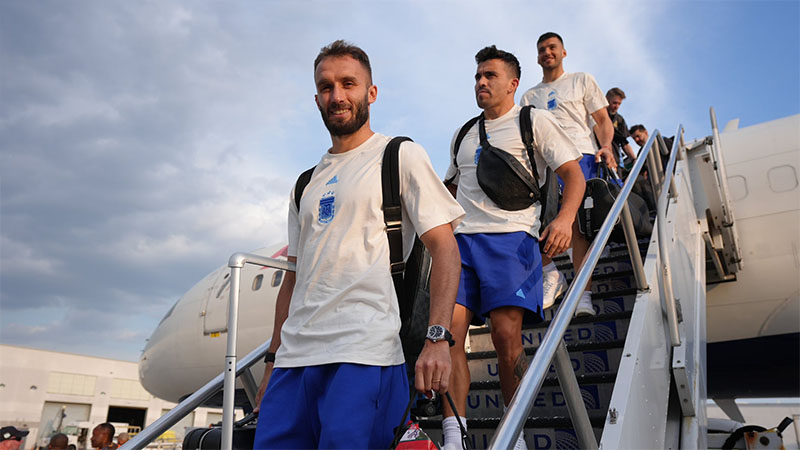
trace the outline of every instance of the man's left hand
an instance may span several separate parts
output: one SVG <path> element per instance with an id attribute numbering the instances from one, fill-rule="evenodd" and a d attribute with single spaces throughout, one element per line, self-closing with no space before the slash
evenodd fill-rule
<path id="1" fill-rule="evenodd" d="M 616 170 L 617 168 L 617 163 L 612 151 L 609 147 L 603 146 L 597 152 L 595 160 L 599 163 L 601 161 L 601 157 L 605 162 L 609 169 Z"/>
<path id="2" fill-rule="evenodd" d="M 446 393 L 448 389 L 451 367 L 450 348 L 448 342 L 444 340 L 436 342 L 426 340 L 423 348 L 417 360 L 415 367 L 415 387 L 419 392 L 427 395 L 430 391 L 436 391 L 442 394 Z"/>

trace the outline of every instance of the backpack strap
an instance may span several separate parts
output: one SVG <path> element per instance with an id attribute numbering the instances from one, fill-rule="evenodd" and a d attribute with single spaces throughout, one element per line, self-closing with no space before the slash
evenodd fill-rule
<path id="1" fill-rule="evenodd" d="M 453 163 L 454 167 L 458 168 L 457 157 L 461 144 L 467 133 L 478 120 L 481 115 L 474 117 L 465 123 L 459 131 L 454 142 L 453 151 Z M 456 176 L 455 174 L 451 179 L 445 180 L 444 184 L 449 185 L 453 182 Z"/>
<path id="2" fill-rule="evenodd" d="M 533 141 L 532 124 L 530 114 L 531 109 L 534 108 L 533 105 L 522 106 L 519 117 L 521 136 L 523 142 L 526 148 L 529 159 L 531 163 L 533 175 L 538 185 L 540 182 L 536 163 L 534 158 Z"/>
<path id="3" fill-rule="evenodd" d="M 301 174 L 298 178 L 295 185 L 294 196 L 294 201 L 298 212 L 300 208 L 300 201 L 304 190 L 310 181 L 316 166 L 308 169 Z"/>
<path id="4" fill-rule="evenodd" d="M 402 300 L 403 282 L 403 277 L 405 266 L 403 251 L 402 220 L 402 208 L 400 194 L 399 157 L 399 150 L 401 142 L 412 141 L 409 137 L 398 136 L 392 139 L 384 150 L 382 165 L 382 183 L 383 213 L 389 247 L 390 268 L 398 300 Z"/>

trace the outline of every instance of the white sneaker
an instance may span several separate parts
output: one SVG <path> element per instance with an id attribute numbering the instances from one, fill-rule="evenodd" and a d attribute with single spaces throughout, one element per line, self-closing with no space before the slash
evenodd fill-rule
<path id="1" fill-rule="evenodd" d="M 514 450 L 527 450 L 527 445 L 523 437 L 523 432 L 520 432 L 520 434 L 516 443 L 514 447 Z"/>
<path id="2" fill-rule="evenodd" d="M 568 287 L 566 280 L 559 270 L 543 271 L 543 309 L 547 309 L 553 306 L 556 298 L 565 292 Z"/>
<path id="3" fill-rule="evenodd" d="M 585 292 L 581 297 L 575 313 L 575 317 L 586 316 L 592 316 L 596 315 L 591 299 L 591 292 Z"/>

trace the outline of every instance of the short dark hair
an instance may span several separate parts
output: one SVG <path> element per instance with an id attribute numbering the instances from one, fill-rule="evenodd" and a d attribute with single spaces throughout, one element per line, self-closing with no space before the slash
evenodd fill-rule
<path id="1" fill-rule="evenodd" d="M 372 74 L 371 67 L 368 55 L 361 48 L 346 41 L 340 39 L 322 48 L 314 61 L 314 69 L 315 71 L 322 60 L 330 57 L 336 57 L 349 56 L 361 63 L 368 73 L 370 82 L 372 81 Z"/>
<path id="2" fill-rule="evenodd" d="M 98 425 L 96 428 L 105 433 L 107 433 L 110 439 L 114 439 L 113 438 L 115 434 L 115 427 L 111 424 L 107 422 Z"/>
<path id="3" fill-rule="evenodd" d="M 50 437 L 48 449 L 51 445 L 55 449 L 66 449 L 69 443 L 68 438 L 64 433 L 56 433 Z"/>
<path id="4" fill-rule="evenodd" d="M 494 45 L 485 47 L 478 52 L 475 56 L 476 63 L 479 64 L 492 59 L 500 59 L 513 69 L 514 74 L 518 80 L 521 76 L 521 67 L 517 58 L 511 53 L 499 49 Z"/>
<path id="5" fill-rule="evenodd" d="M 637 131 L 641 131 L 645 132 L 647 131 L 643 124 L 637 124 L 635 125 L 634 125 L 629 129 L 629 133 L 632 134 Z"/>
<path id="6" fill-rule="evenodd" d="M 609 89 L 607 93 L 606 94 L 606 98 L 615 97 L 621 97 L 619 98 L 624 99 L 626 98 L 625 94 L 621 89 L 617 87 L 612 87 L 614 88 Z"/>
<path id="7" fill-rule="evenodd" d="M 542 42 L 546 40 L 554 37 L 558 39 L 561 43 L 563 47 L 564 43 L 563 40 L 561 36 L 554 32 L 546 32 L 539 37 L 537 41 L 537 47 Z"/>

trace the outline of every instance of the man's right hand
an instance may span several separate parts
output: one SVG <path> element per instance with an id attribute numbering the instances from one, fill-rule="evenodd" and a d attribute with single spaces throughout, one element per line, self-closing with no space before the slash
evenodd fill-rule
<path id="1" fill-rule="evenodd" d="M 565 251 L 570 247 L 572 238 L 572 223 L 575 218 L 568 218 L 564 215 L 559 214 L 543 231 L 540 237 L 540 241 L 545 241 L 543 251 L 550 259 Z"/>
<path id="2" fill-rule="evenodd" d="M 258 413 L 260 409 L 260 405 L 265 392 L 269 382 L 274 363 L 268 362 L 265 369 L 264 374 L 259 387 L 256 397 L 256 404 L 253 410 L 254 413 Z"/>

